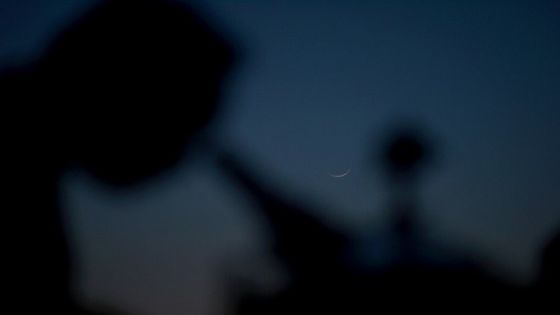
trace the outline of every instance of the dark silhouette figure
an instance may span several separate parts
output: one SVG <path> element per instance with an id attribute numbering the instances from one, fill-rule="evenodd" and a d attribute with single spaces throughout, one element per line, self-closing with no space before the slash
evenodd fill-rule
<path id="1" fill-rule="evenodd" d="M 434 161 L 436 157 L 433 147 L 425 137 L 421 129 L 406 127 L 395 130 L 381 149 L 380 161 L 384 167 L 390 194 L 388 207 L 390 211 L 389 228 L 385 240 L 390 240 L 393 247 L 385 265 L 378 266 L 373 270 L 376 294 L 386 301 L 392 301 L 384 307 L 393 311 L 406 311 L 411 307 L 400 303 L 404 301 L 411 303 L 420 309 L 442 314 L 450 311 L 454 313 L 469 314 L 483 310 L 508 310 L 512 301 L 507 300 L 517 294 L 519 290 L 488 273 L 470 255 L 442 240 L 430 238 L 420 214 L 419 187 L 421 175 Z M 371 247 L 371 251 L 378 250 Z"/>
<path id="2" fill-rule="evenodd" d="M 5 221 L 10 247 L 4 258 L 8 263 L 10 302 L 15 304 L 15 314 L 35 314 L 42 313 L 65 314 L 85 313 L 72 298 L 73 270 L 72 239 L 67 236 L 65 217 L 59 205 L 59 178 L 68 167 L 81 167 L 112 187 L 130 188 L 174 166 L 190 147 L 195 138 L 217 113 L 222 84 L 233 63 L 233 51 L 231 45 L 208 26 L 186 6 L 175 1 L 153 0 L 107 0 L 101 2 L 56 37 L 41 58 L 33 64 L 3 72 L 0 80 L 4 125 L 4 168 L 9 186 L 3 208 L 9 219 Z"/>
<path id="3" fill-rule="evenodd" d="M 408 259 L 404 256 L 417 255 L 414 243 L 418 237 L 418 232 L 419 224 L 417 216 L 417 188 L 419 176 L 422 170 L 433 158 L 433 153 L 424 139 L 420 136 L 420 132 L 411 128 L 404 128 L 397 131 L 384 145 L 380 159 L 385 171 L 390 193 L 389 207 L 391 212 L 391 223 L 393 231 L 396 236 L 399 245 L 400 251 L 399 255 L 401 259 Z"/>

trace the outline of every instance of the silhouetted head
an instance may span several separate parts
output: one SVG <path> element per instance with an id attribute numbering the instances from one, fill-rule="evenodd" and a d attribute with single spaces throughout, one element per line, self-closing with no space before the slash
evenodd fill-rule
<path id="1" fill-rule="evenodd" d="M 45 101 L 49 103 L 47 113 L 55 118 L 48 122 L 56 131 L 54 135 L 65 158 L 84 167 L 93 174 L 109 183 L 117 185 L 131 184 L 158 173 L 178 161 L 193 138 L 216 114 L 222 83 L 232 64 L 233 58 L 231 46 L 197 17 L 189 8 L 175 1 L 153 0 L 105 0 L 58 36 L 39 63 L 38 79 Z"/>
<path id="2" fill-rule="evenodd" d="M 388 140 L 384 145 L 383 151 L 381 157 L 383 166 L 391 176 L 402 177 L 407 177 L 416 175 L 422 165 L 429 161 L 431 157 L 431 152 L 429 147 L 418 130 L 411 128 L 403 128 L 396 131 Z"/>

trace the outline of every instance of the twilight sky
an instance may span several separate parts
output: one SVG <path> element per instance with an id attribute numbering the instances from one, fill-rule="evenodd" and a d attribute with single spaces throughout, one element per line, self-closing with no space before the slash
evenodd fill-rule
<path id="1" fill-rule="evenodd" d="M 382 224 L 385 189 L 379 170 L 370 157 L 374 144 L 379 143 L 394 124 L 402 120 L 418 123 L 436 140 L 439 162 L 422 181 L 423 218 L 433 235 L 466 248 L 502 274 L 526 282 L 533 276 L 538 248 L 554 227 L 560 225 L 560 20 L 560 2 L 552 0 L 534 1 L 258 1 L 198 0 L 194 5 L 238 42 L 246 58 L 229 86 L 226 101 L 228 109 L 221 122 L 222 139 L 257 163 L 279 187 L 324 206 L 322 214 L 356 235 L 364 235 Z M 258 281 L 275 282 L 275 266 L 263 252 L 267 242 L 245 199 L 228 184 L 207 160 L 200 158 L 182 166 L 172 174 L 132 192 L 112 192 L 78 170 L 69 173 L 64 180 L 64 194 L 83 276 L 78 285 L 86 298 L 97 301 L 107 301 L 142 315 L 169 314 L 217 314 L 223 307 L 220 302 L 224 296 L 223 275 L 229 271 L 260 275 Z M 91 0 L 5 0 L 0 7 L 0 60 L 3 65 L 32 59 L 58 30 L 95 1 Z M 347 177 L 336 179 L 327 175 L 353 168 Z"/>

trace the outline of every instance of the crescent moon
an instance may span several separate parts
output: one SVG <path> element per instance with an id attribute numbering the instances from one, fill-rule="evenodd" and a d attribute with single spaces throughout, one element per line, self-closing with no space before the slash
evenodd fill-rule
<path id="1" fill-rule="evenodd" d="M 348 170 L 343 173 L 339 174 L 329 174 L 331 177 L 336 178 L 341 178 L 347 175 L 351 172 L 351 171 L 350 167 Z"/>

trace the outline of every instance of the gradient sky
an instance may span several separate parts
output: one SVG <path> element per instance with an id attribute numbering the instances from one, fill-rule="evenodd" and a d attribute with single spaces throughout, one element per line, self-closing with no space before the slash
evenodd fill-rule
<path id="1" fill-rule="evenodd" d="M 379 171 L 370 159 L 372 145 L 382 140 L 389 127 L 401 120 L 417 122 L 438 141 L 438 164 L 423 181 L 423 212 L 429 228 L 443 240 L 460 243 L 504 275 L 527 281 L 533 274 L 540 245 L 560 220 L 560 7 L 559 1 L 256 1 L 198 0 L 196 6 L 240 43 L 247 58 L 232 81 L 226 102 L 229 109 L 222 122 L 223 139 L 268 170 L 281 187 L 324 205 L 323 215 L 361 236 L 382 223 L 385 190 Z M 260 250 L 265 246 L 261 228 L 246 208 L 247 202 L 233 190 L 207 160 L 197 159 L 168 176 L 132 193 L 112 192 L 79 171 L 69 173 L 64 182 L 64 194 L 84 276 L 78 284 L 84 296 L 93 300 L 108 301 L 143 314 L 217 314 L 223 307 L 214 300 L 223 298 L 222 275 L 230 269 L 242 272 L 258 270 L 263 281 L 274 281 L 274 266 Z M 32 59 L 62 26 L 96 1 L 90 0 L 4 0 L 0 8 L 0 61 L 5 64 Z M 339 180 L 327 174 L 352 168 L 351 174 Z"/>

